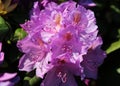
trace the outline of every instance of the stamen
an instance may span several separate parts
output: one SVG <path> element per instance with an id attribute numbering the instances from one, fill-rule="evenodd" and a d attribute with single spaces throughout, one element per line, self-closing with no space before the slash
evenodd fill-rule
<path id="1" fill-rule="evenodd" d="M 65 83 L 66 83 L 67 79 L 67 74 L 66 73 L 62 76 L 64 77 L 61 77 L 62 82 Z"/>
<path id="2" fill-rule="evenodd" d="M 57 76 L 60 78 L 62 77 L 62 73 L 60 71 Z"/>
<path id="3" fill-rule="evenodd" d="M 63 83 L 66 83 L 67 79 L 67 74 L 65 72 L 64 74 L 61 72 L 59 72 L 57 76 L 60 78 Z"/>

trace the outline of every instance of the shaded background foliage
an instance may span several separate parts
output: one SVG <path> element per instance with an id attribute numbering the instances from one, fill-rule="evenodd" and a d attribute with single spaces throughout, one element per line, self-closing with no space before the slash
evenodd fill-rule
<path id="1" fill-rule="evenodd" d="M 104 62 L 99 69 L 98 79 L 97 82 L 97 86 L 120 86 L 119 79 L 120 81 L 120 70 L 119 72 L 120 64 L 120 4 L 119 6 L 120 0 L 96 0 L 96 1 L 98 4 L 98 6 L 94 8 L 94 11 L 96 16 L 97 22 L 99 29 L 101 36 L 102 34 L 103 42 L 103 46 L 102 46 L 104 50 L 108 53 L 107 57 Z"/>
<path id="2" fill-rule="evenodd" d="M 103 40 L 103 44 L 102 49 L 106 51 L 107 53 L 107 57 L 104 62 L 99 68 L 98 75 L 98 79 L 96 80 L 92 80 L 90 84 L 90 86 L 120 86 L 120 82 L 119 84 L 120 78 L 120 0 L 94 0 L 94 2 L 98 5 L 95 7 L 89 8 L 95 12 L 95 13 L 97 24 L 99 28 L 99 34 L 102 36 Z M 0 72 L 6 72 L 4 71 L 11 72 L 17 72 L 21 79 L 19 83 L 15 86 L 26 86 L 24 85 L 31 86 L 39 86 L 39 84 L 41 81 L 41 80 L 34 76 L 34 71 L 33 71 L 29 73 L 19 71 L 17 65 L 18 67 L 19 58 L 22 54 L 22 52 L 21 54 L 16 46 L 17 41 L 21 39 L 26 36 L 26 33 L 20 28 L 19 24 L 21 24 L 25 22 L 25 20 L 28 20 L 31 12 L 29 11 L 32 9 L 33 3 L 34 1 L 38 1 L 36 0 L 20 0 L 18 5 L 15 10 L 5 15 L 2 15 L 2 17 L 0 17 L 0 40 L 3 44 L 3 46 L 2 50 L 5 54 L 5 59 L 3 65 L 0 66 Z M 83 82 L 80 82 L 80 80 L 77 76 L 76 79 L 79 84 L 79 86 L 84 86 Z M 63 0 L 59 0 L 61 1 Z"/>

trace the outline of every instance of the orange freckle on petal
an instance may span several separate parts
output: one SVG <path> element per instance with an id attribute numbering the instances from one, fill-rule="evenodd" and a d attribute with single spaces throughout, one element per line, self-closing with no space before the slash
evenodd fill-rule
<path id="1" fill-rule="evenodd" d="M 44 44 L 42 40 L 40 39 L 37 40 L 37 41 L 40 46 L 42 46 Z"/>
<path id="2" fill-rule="evenodd" d="M 81 16 L 79 15 L 81 14 L 77 12 L 74 14 L 74 19 L 72 20 L 76 23 L 80 22 Z"/>
<path id="3" fill-rule="evenodd" d="M 61 18 L 60 14 L 56 14 L 55 19 L 55 23 L 58 25 L 60 25 Z"/>

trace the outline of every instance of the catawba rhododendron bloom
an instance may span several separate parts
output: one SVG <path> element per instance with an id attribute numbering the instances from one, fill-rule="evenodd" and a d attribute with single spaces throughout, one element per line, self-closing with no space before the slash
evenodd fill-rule
<path id="1" fill-rule="evenodd" d="M 19 83 L 17 82 L 21 79 L 19 78 L 21 77 L 17 76 L 17 73 L 0 73 L 0 85 L 3 86 L 13 86 L 17 83 Z"/>
<path id="2" fill-rule="evenodd" d="M 87 54 L 83 56 L 83 61 L 81 62 L 81 66 L 82 66 L 84 71 L 85 77 L 90 78 L 97 79 L 98 67 L 102 64 L 104 59 L 105 59 L 106 55 L 106 54 L 101 48 L 102 41 L 101 37 L 97 37 L 95 41 L 93 43 L 91 47 L 88 51 Z"/>
<path id="3" fill-rule="evenodd" d="M 92 7 L 97 5 L 92 1 L 94 0 L 79 0 L 79 4 L 80 4 L 87 7 Z"/>
<path id="4" fill-rule="evenodd" d="M 77 84 L 75 80 L 74 75 L 79 75 L 79 71 L 80 72 L 78 67 L 74 64 L 68 63 L 67 64 L 65 63 L 66 64 L 61 64 L 57 65 L 50 70 L 47 74 L 44 80 L 41 84 L 40 86 L 77 86 Z"/>
<path id="5" fill-rule="evenodd" d="M 0 63 L 1 65 L 4 59 L 4 54 L 5 53 L 1 52 L 2 47 L 2 43 L 0 41 Z"/>
<path id="6" fill-rule="evenodd" d="M 35 2 L 34 5 L 30 19 L 23 24 L 21 24 L 21 27 L 26 31 L 28 35 L 23 39 L 18 41 L 17 45 L 20 51 L 24 53 L 24 55 L 20 58 L 19 65 L 19 70 L 29 72 L 35 69 L 36 71 L 36 75 L 39 77 L 43 78 L 43 76 L 47 73 L 45 79 L 41 85 L 42 86 L 77 86 L 76 82 L 75 81 L 74 76 L 80 76 L 82 80 L 86 77 L 87 78 L 96 78 L 97 76 L 97 68 L 103 61 L 105 57 L 105 52 L 101 50 L 100 46 L 102 45 L 102 40 L 97 36 L 98 34 L 98 28 L 96 24 L 96 20 L 92 11 L 87 9 L 80 5 L 78 5 L 74 2 L 72 1 L 68 1 L 60 4 L 59 5 L 53 2 L 48 3 L 45 7 L 45 8 L 40 10 L 38 2 Z M 55 78 L 56 82 L 54 84 L 50 81 L 48 81 L 49 79 L 54 80 Z M 63 78 L 67 78 L 64 82 Z M 97 65 L 92 65 L 95 63 Z"/>

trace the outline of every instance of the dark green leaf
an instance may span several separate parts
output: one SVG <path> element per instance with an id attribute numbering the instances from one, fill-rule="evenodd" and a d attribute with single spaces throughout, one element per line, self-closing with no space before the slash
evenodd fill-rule
<path id="1" fill-rule="evenodd" d="M 2 40 L 6 35 L 9 30 L 9 26 L 7 22 L 0 16 L 0 40 Z"/>

